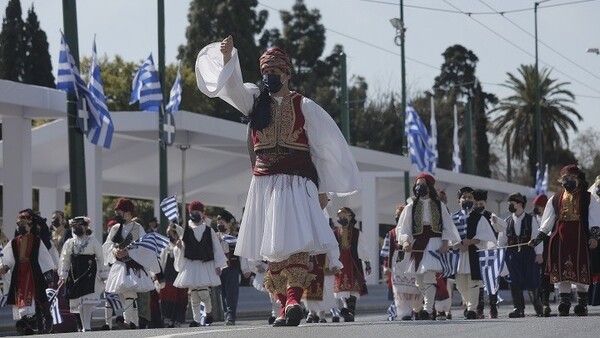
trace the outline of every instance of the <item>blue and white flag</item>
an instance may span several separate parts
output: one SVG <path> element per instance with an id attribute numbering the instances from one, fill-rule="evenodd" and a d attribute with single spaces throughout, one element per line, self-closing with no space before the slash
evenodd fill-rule
<path id="1" fill-rule="evenodd" d="M 206 326 L 206 316 L 207 316 L 205 303 L 204 302 L 200 302 L 200 320 L 199 325 L 202 326 Z"/>
<path id="2" fill-rule="evenodd" d="M 140 109 L 144 111 L 150 111 L 159 112 L 162 106 L 163 98 L 161 86 L 158 72 L 154 66 L 152 54 L 150 54 L 138 71 L 135 76 L 132 83 L 132 92 L 130 102 L 131 105 L 138 100 Z"/>
<path id="3" fill-rule="evenodd" d="M 467 226 L 467 222 L 468 216 L 464 210 L 460 210 L 452 214 L 452 219 L 457 229 L 461 239 L 462 240 L 466 238 Z"/>
<path id="4" fill-rule="evenodd" d="M 137 240 L 131 243 L 127 248 L 130 249 L 135 249 L 141 247 L 155 252 L 158 258 L 163 249 L 167 246 L 169 242 L 168 238 L 155 232 L 147 233 Z"/>
<path id="5" fill-rule="evenodd" d="M 3 294 L 0 294 L 0 308 L 5 306 L 7 301 L 7 296 Z"/>
<path id="6" fill-rule="evenodd" d="M 443 254 L 439 252 L 430 250 L 429 252 L 433 257 L 439 261 L 442 267 L 441 276 L 444 277 L 448 277 L 456 274 L 458 266 L 459 256 L 458 251 L 450 250 Z"/>
<path id="7" fill-rule="evenodd" d="M 395 304 L 393 302 L 388 308 L 388 321 L 394 321 L 397 317 L 397 308 Z"/>
<path id="8" fill-rule="evenodd" d="M 175 195 L 168 197 L 161 201 L 160 206 L 162 211 L 165 216 L 170 221 L 174 223 L 178 223 L 179 219 L 179 215 L 176 195 Z"/>
<path id="9" fill-rule="evenodd" d="M 460 154 L 460 150 L 458 132 L 458 114 L 456 104 L 454 107 L 454 118 L 453 141 L 453 151 L 452 155 L 453 161 L 453 172 L 458 173 L 462 172 L 462 164 Z"/>
<path id="10" fill-rule="evenodd" d="M 107 149 L 109 149 L 111 145 L 114 129 L 114 125 L 107 107 L 106 104 L 106 100 L 103 89 L 102 79 L 97 57 L 96 46 L 95 40 L 94 39 L 92 54 L 88 88 L 92 96 L 95 109 L 90 109 L 89 125 L 87 138 L 94 144 L 99 145 Z"/>
<path id="11" fill-rule="evenodd" d="M 81 77 L 78 68 L 63 35 L 61 31 L 61 47 L 59 55 L 59 61 L 57 79 L 57 89 L 73 94 L 79 97 L 78 87 L 85 87 L 85 83 Z"/>
<path id="12" fill-rule="evenodd" d="M 540 165 L 538 162 L 536 165 L 537 170 L 536 171 L 536 176 L 535 191 L 536 195 L 544 194 L 547 192 L 548 186 L 548 167 L 547 163 L 545 166 L 545 170 L 543 174 L 542 175 Z"/>
<path id="13" fill-rule="evenodd" d="M 51 300 L 50 309 L 51 314 L 53 318 L 53 325 L 61 324 L 63 322 L 59 307 L 58 301 L 58 297 L 56 296 L 57 290 L 51 288 L 47 288 L 46 290 L 46 294 L 49 301 Z"/>
<path id="14" fill-rule="evenodd" d="M 3 247 L 1 243 L 0 244 L 0 258 L 3 257 Z"/>
<path id="15" fill-rule="evenodd" d="M 222 240 L 231 248 L 235 249 L 235 247 L 237 243 L 237 237 L 230 235 L 227 234 L 223 234 L 221 237 Z"/>
<path id="16" fill-rule="evenodd" d="M 165 109 L 168 112 L 174 112 L 179 110 L 179 106 L 181 102 L 182 92 L 182 88 L 180 70 L 181 66 L 179 66 L 177 72 L 176 78 L 170 91 L 170 98 L 168 103 Z"/>
<path id="17" fill-rule="evenodd" d="M 408 149 L 412 163 L 417 165 L 419 171 L 430 171 L 430 159 L 434 156 L 430 148 L 429 137 L 427 130 L 421 119 L 411 103 L 408 103 L 406 108 L 405 127 L 405 132 L 407 136 Z"/>
<path id="18" fill-rule="evenodd" d="M 331 311 L 332 317 L 338 317 L 338 319 L 341 315 L 340 310 L 338 308 L 334 307 L 335 308 L 331 308 L 330 313 Z"/>
<path id="19" fill-rule="evenodd" d="M 105 298 L 106 302 L 113 310 L 114 311 L 118 311 L 123 310 L 123 305 L 118 294 L 107 292 L 105 292 Z"/>
<path id="20" fill-rule="evenodd" d="M 437 127 L 435 115 L 435 108 L 434 99 L 432 95 L 430 99 L 431 103 L 431 108 L 430 127 L 429 148 L 431 152 L 431 156 L 429 159 L 429 172 L 433 175 L 435 174 L 435 170 L 437 167 L 439 155 L 437 145 Z"/>
<path id="21" fill-rule="evenodd" d="M 498 280 L 504 265 L 505 248 L 495 248 L 491 249 L 479 251 L 479 262 L 484 285 L 489 295 L 497 293 L 499 286 Z"/>

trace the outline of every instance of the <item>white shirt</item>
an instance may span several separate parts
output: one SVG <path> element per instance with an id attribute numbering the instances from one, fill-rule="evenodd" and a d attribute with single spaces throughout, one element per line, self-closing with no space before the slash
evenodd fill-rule
<path id="1" fill-rule="evenodd" d="M 525 212 L 518 216 L 514 213 L 508 217 L 513 219 L 514 225 L 514 229 L 516 236 L 520 236 L 522 226 L 522 222 L 524 218 Z M 539 232 L 539 224 L 536 216 L 532 216 L 532 222 L 531 226 L 532 230 L 530 239 L 535 239 Z M 498 246 L 506 246 L 508 242 L 507 232 L 505 231 L 499 233 L 498 240 Z M 543 244 L 541 243 L 535 247 L 535 251 L 537 255 L 543 254 Z"/>

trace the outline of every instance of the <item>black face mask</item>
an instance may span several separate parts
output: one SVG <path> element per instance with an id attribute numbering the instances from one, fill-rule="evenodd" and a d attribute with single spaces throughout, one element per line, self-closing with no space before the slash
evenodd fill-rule
<path id="1" fill-rule="evenodd" d="M 168 236 L 170 242 L 174 244 L 177 242 L 177 238 L 170 236 Z"/>
<path id="2" fill-rule="evenodd" d="M 58 219 L 54 219 L 52 222 L 52 226 L 55 228 L 56 228 L 60 227 L 61 223 L 59 219 L 57 218 Z"/>
<path id="3" fill-rule="evenodd" d="M 114 219 L 118 224 L 124 225 L 125 223 L 125 219 L 120 215 L 116 215 Z"/>
<path id="4" fill-rule="evenodd" d="M 27 229 L 25 225 L 18 225 L 17 228 L 17 233 L 20 235 L 24 235 L 28 233 Z"/>
<path id="5" fill-rule="evenodd" d="M 226 227 L 223 225 L 217 225 L 217 227 L 218 231 L 223 233 L 226 232 Z"/>
<path id="6" fill-rule="evenodd" d="M 276 93 L 280 91 L 283 85 L 281 81 L 281 76 L 276 74 L 267 74 L 263 75 L 263 83 L 265 87 L 268 91 L 272 93 Z"/>
<path id="7" fill-rule="evenodd" d="M 538 208 L 536 207 L 534 207 L 533 211 L 532 211 L 534 215 L 540 215 L 540 212 Z"/>
<path id="8" fill-rule="evenodd" d="M 508 209 L 510 213 L 515 213 L 516 211 L 516 210 L 515 206 L 511 204 L 511 205 L 508 206 Z"/>
<path id="9" fill-rule="evenodd" d="M 461 204 L 461 208 L 464 210 L 471 210 L 473 208 L 474 202 L 472 201 L 463 201 Z"/>
<path id="10" fill-rule="evenodd" d="M 474 207 L 473 210 L 474 211 L 478 213 L 483 213 L 483 212 L 485 209 L 485 207 L 481 206 L 477 207 Z"/>
<path id="11" fill-rule="evenodd" d="M 200 214 L 196 213 L 192 213 L 194 214 L 190 214 L 190 218 L 194 223 L 198 223 L 200 222 L 202 218 Z"/>
<path id="12" fill-rule="evenodd" d="M 428 192 L 428 190 L 427 186 L 419 184 L 415 188 L 415 195 L 420 197 L 424 197 L 427 196 Z"/>
<path id="13" fill-rule="evenodd" d="M 571 192 L 575 191 L 577 184 L 578 183 L 574 180 L 567 180 L 563 181 L 562 185 L 565 189 L 566 191 Z"/>
<path id="14" fill-rule="evenodd" d="M 84 227 L 80 225 L 74 225 L 72 229 L 73 234 L 74 234 L 79 237 L 83 235 L 85 232 Z"/>
<path id="15" fill-rule="evenodd" d="M 348 219 L 344 219 L 338 218 L 337 221 L 340 225 L 345 226 L 347 226 L 349 223 Z"/>

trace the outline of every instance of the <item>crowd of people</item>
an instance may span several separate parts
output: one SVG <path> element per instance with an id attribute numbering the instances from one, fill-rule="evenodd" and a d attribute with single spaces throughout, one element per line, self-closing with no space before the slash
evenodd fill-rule
<path id="1" fill-rule="evenodd" d="M 223 209 L 213 221 L 199 200 L 187 204 L 187 224 L 170 223 L 166 232 L 168 242 L 157 257 L 133 244 L 159 228 L 155 218 L 145 228 L 136 216 L 134 203 L 125 197 L 117 200 L 103 245 L 90 231 L 90 218 L 81 215 L 67 221 L 62 211 L 53 212 L 50 225 L 30 208 L 18 212 L 15 238 L 5 243 L 0 272 L 8 281 L 5 291 L 20 333 L 48 333 L 59 328 L 53 322 L 53 304 L 73 315 L 76 331 L 90 331 L 93 309 L 105 303 L 103 330 L 182 326 L 186 321 L 188 305 L 191 309 L 190 327 L 210 325 L 222 314 L 225 325 L 236 325 L 240 280 L 251 277 L 251 284 L 269 298 L 272 306 L 268 323 L 276 327 L 326 322 L 329 311 L 333 322 L 356 320 L 358 299 L 368 294 L 366 279 L 373 269 L 355 213 L 350 207 L 340 207 L 331 223 L 325 207 L 333 196 L 349 196 L 360 189 L 360 176 L 350 148 L 331 116 L 313 101 L 289 89 L 293 68 L 289 57 L 281 48 L 269 48 L 258 60 L 264 86 L 243 83 L 237 51 L 230 36 L 219 43 L 210 44 L 201 50 L 196 63 L 197 87 L 208 97 L 219 97 L 248 117 L 248 148 L 252 166 L 252 177 L 242 219 L 238 227 L 234 215 Z M 571 312 L 571 287 L 577 288 L 577 302 L 571 313 L 586 317 L 589 301 L 589 285 L 600 283 L 600 198 L 597 180 L 589 192 L 585 174 L 574 164 L 562 168 L 559 179 L 562 189 L 551 197 L 536 196 L 532 215 L 526 211 L 527 197 L 517 192 L 507 197 L 509 217 L 504 219 L 486 209 L 487 192 L 465 186 L 457 190 L 458 210 L 449 210 L 446 192 L 437 190 L 435 177 L 425 173 L 418 175 L 413 186 L 414 197 L 396 208 L 396 227 L 387 234 L 381 253 L 392 301 L 388 320 L 443 320 L 452 318 L 451 308 L 454 289 L 461 295 L 465 320 L 484 318 L 485 292 L 489 298 L 489 318 L 498 318 L 497 290 L 485 290 L 479 265 L 479 252 L 491 248 L 506 248 L 505 270 L 514 306 L 509 318 L 524 317 L 525 302 L 523 292 L 527 290 L 536 315 L 549 316 L 552 311 L 548 299 L 556 284 L 559 296 L 558 315 L 567 317 Z M 457 252 L 456 270 L 446 275 L 440 257 L 450 251 Z"/>

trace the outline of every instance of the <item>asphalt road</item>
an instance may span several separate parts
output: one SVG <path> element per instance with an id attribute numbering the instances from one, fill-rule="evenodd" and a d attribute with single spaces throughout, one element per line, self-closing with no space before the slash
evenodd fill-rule
<path id="1" fill-rule="evenodd" d="M 318 337 L 337 338 L 360 337 L 429 337 L 433 336 L 454 337 L 484 337 L 488 338 L 503 337 L 597 337 L 600 330 L 600 307 L 590 307 L 590 317 L 564 317 L 536 318 L 532 312 L 526 312 L 526 318 L 508 319 L 508 312 L 513 309 L 508 304 L 500 307 L 500 318 L 476 320 L 455 319 L 443 321 L 387 321 L 384 313 L 359 314 L 354 323 L 342 323 L 302 324 L 297 327 L 283 327 L 275 328 L 268 325 L 265 319 L 238 320 L 235 326 L 225 326 L 220 322 L 208 327 L 191 328 L 187 327 L 167 329 L 127 330 L 100 331 L 82 333 L 55 334 L 50 337 L 112 337 L 116 338 L 121 337 L 133 338 L 140 337 L 182 337 L 197 336 L 215 338 L 259 337 L 264 338 L 296 337 Z M 461 312 L 461 307 L 453 307 L 454 317 Z"/>

